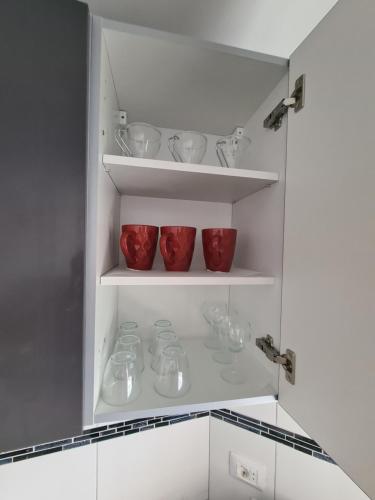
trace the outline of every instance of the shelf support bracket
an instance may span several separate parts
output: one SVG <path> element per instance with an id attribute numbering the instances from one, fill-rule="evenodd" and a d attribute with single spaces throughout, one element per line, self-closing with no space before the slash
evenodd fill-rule
<path id="1" fill-rule="evenodd" d="M 276 131 L 281 127 L 284 116 L 287 114 L 289 109 L 293 108 L 295 112 L 297 112 L 304 108 L 305 100 L 305 82 L 306 78 L 303 73 L 296 81 L 294 90 L 290 98 L 286 98 L 282 100 L 264 120 L 264 128 L 271 129 Z"/>
<path id="2" fill-rule="evenodd" d="M 274 341 L 271 335 L 267 335 L 266 337 L 256 338 L 256 345 L 259 349 L 263 351 L 267 358 L 273 363 L 281 365 L 285 371 L 285 375 L 286 379 L 290 384 L 295 385 L 296 358 L 296 354 L 288 348 L 285 354 L 281 354 L 274 346 Z"/>

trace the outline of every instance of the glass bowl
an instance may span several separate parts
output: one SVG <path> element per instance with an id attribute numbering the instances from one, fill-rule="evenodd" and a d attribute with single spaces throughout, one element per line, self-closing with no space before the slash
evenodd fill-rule
<path id="1" fill-rule="evenodd" d="M 155 157 L 159 151 L 161 144 L 161 132 L 150 124 L 138 122 L 130 123 L 125 127 L 117 130 L 115 135 L 116 141 L 125 155 L 140 158 L 146 158 L 151 159 Z"/>
<path id="2" fill-rule="evenodd" d="M 168 145 L 171 153 L 175 161 L 180 162 L 200 164 L 206 152 L 207 146 L 207 138 L 203 135 L 197 132 L 191 131 L 183 131 L 185 132 L 178 133 L 169 138 Z"/>
<path id="3" fill-rule="evenodd" d="M 248 137 L 233 134 L 228 136 L 224 137 L 216 142 L 216 150 L 221 166 L 227 168 L 234 168 L 238 162 L 239 158 L 244 154 L 250 145 L 251 141 Z"/>

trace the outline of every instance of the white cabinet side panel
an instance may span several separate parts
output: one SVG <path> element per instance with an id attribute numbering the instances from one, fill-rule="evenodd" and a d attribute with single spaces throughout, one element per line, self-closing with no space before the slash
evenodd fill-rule
<path id="1" fill-rule="evenodd" d="M 101 161 L 103 152 L 109 150 L 114 152 L 113 132 L 115 125 L 116 110 L 118 109 L 117 99 L 106 50 L 104 42 L 101 49 L 101 72 L 99 134 L 99 148 L 97 162 L 97 203 L 96 246 L 97 251 L 96 258 L 96 297 L 95 320 L 95 354 L 94 403 L 95 407 L 99 395 L 102 375 L 117 329 L 117 287 L 110 287 L 106 291 L 100 285 L 100 276 L 111 268 L 118 264 L 119 228 L 120 196 L 105 171 Z"/>
<path id="2" fill-rule="evenodd" d="M 370 0 L 361 1 L 341 0 L 291 58 L 290 81 L 292 87 L 296 78 L 306 73 L 306 107 L 297 114 L 289 113 L 286 200 L 282 334 L 282 349 L 290 348 L 297 353 L 296 385 L 292 386 L 280 377 L 280 403 L 296 420 L 334 459 L 370 497 L 375 498 L 375 437 L 373 430 L 375 407 L 374 391 L 375 381 L 374 359 L 375 249 L 375 170 L 374 166 L 375 150 L 373 118 L 375 114 L 375 67 L 372 63 L 375 38 L 375 3 Z"/>
<path id="3" fill-rule="evenodd" d="M 235 260 L 236 266 L 253 268 L 276 278 L 274 287 L 231 287 L 230 292 L 231 306 L 236 309 L 250 321 L 252 328 L 251 346 L 254 355 L 272 375 L 276 388 L 278 384 L 278 368 L 270 362 L 259 349 L 255 347 L 255 339 L 270 333 L 277 347 L 280 343 L 281 286 L 282 272 L 285 177 L 287 120 L 276 133 L 263 127 L 263 120 L 288 92 L 288 76 L 285 77 L 251 118 L 245 128 L 245 134 L 253 141 L 247 153 L 241 160 L 238 166 L 242 168 L 253 168 L 257 170 L 271 170 L 279 174 L 279 182 L 239 201 L 233 205 L 232 225 L 238 229 L 237 253 Z"/>

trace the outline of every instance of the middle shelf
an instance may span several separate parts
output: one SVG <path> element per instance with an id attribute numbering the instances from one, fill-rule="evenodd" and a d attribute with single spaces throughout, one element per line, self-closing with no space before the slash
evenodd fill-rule
<path id="1" fill-rule="evenodd" d="M 108 173 L 120 194 L 161 198 L 233 203 L 278 181 L 279 177 L 277 173 L 271 172 L 212 166 L 208 165 L 181 163 L 177 162 L 112 155 L 103 155 L 103 163 Z"/>
<path id="2" fill-rule="evenodd" d="M 275 281 L 273 277 L 263 275 L 260 273 L 246 269 L 234 268 L 228 273 L 219 273 L 202 270 L 191 270 L 188 272 L 168 272 L 164 270 L 156 269 L 148 271 L 138 271 L 130 270 L 122 266 L 117 266 L 101 276 L 100 283 L 107 286 L 120 285 L 272 285 Z"/>
<path id="3" fill-rule="evenodd" d="M 275 374 L 272 370 L 267 369 L 258 358 L 254 346 L 247 346 L 245 350 L 238 354 L 238 363 L 246 378 L 245 382 L 240 384 L 231 384 L 222 379 L 220 373 L 222 369 L 228 365 L 219 364 L 212 360 L 212 351 L 204 346 L 204 337 L 181 337 L 181 342 L 189 360 L 191 386 L 187 394 L 178 398 L 169 398 L 159 395 L 154 388 L 156 373 L 150 368 L 151 362 L 151 355 L 148 351 L 148 343 L 144 347 L 145 367 L 141 380 L 142 390 L 138 399 L 122 406 L 111 406 L 107 404 L 100 397 L 95 413 L 95 423 L 111 421 L 115 422 L 131 418 L 143 418 L 147 416 L 165 415 L 218 408 L 225 406 L 237 406 L 259 402 L 267 402 L 274 401 L 277 390 Z"/>

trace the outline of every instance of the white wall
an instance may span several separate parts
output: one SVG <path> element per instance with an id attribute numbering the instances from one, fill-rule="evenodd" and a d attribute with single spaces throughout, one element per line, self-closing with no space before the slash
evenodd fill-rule
<path id="1" fill-rule="evenodd" d="M 195 38 L 249 50 L 288 58 L 297 47 L 333 6 L 338 0 L 282 0 L 183 0 L 173 2 L 167 0 L 101 0 L 85 0 L 94 14 L 119 21 L 135 24 L 169 32 L 190 36 Z"/>
<path id="2" fill-rule="evenodd" d="M 212 418 L 210 428 L 210 499 L 215 500 L 228 499 L 237 500 L 261 499 L 290 500 L 370 500 L 338 466 L 310 456 L 247 431 L 225 422 Z M 236 452 L 240 455 L 267 467 L 266 488 L 262 491 L 257 490 L 234 478 L 229 475 L 229 455 L 230 451 Z M 307 435 L 287 413 L 277 403 L 237 408 L 234 410 L 251 417 L 303 435 Z"/>
<path id="3" fill-rule="evenodd" d="M 270 500 L 369 500 L 339 467 L 304 454 L 235 426 L 212 418 L 205 417 L 106 441 L 100 443 L 6 465 L 0 465 L 0 496 L 1 500 L 102 500 L 207 500 L 238 500 L 260 499 Z M 266 485 L 263 491 L 256 490 L 229 475 L 229 451 L 235 452 L 267 467 Z M 237 408 L 238 412 L 297 433 L 304 434 L 303 430 L 275 403 Z"/>
<path id="4" fill-rule="evenodd" d="M 209 491 L 211 500 L 243 500 L 256 499 L 269 500 L 274 499 L 275 455 L 275 442 L 223 421 L 211 417 L 210 428 L 210 482 Z M 233 452 L 266 467 L 266 484 L 264 490 L 260 491 L 229 475 L 229 452 Z M 276 402 L 270 404 L 236 408 L 237 411 L 252 417 L 275 425 L 276 417 Z"/>
<path id="5" fill-rule="evenodd" d="M 98 500 L 206 500 L 208 496 L 209 440 L 209 417 L 205 417 L 154 430 L 144 431 L 141 435 L 137 434 L 103 442 L 98 444 Z"/>
<path id="6" fill-rule="evenodd" d="M 2 465 L 0 469 L 0 500 L 68 500 L 96 500 L 96 445 L 92 445 L 34 458 L 12 464 Z"/>
<path id="7" fill-rule="evenodd" d="M 165 500 L 208 500 L 209 442 L 209 417 L 205 417 L 122 437 L 117 438 L 91 445 L 19 462 L 0 466 L 0 500 Z"/>

